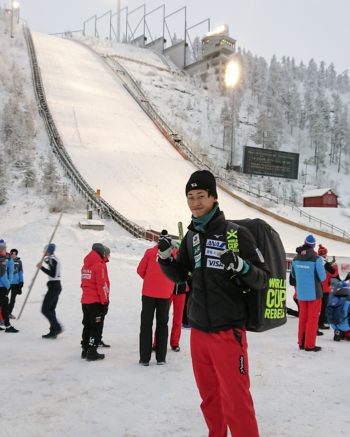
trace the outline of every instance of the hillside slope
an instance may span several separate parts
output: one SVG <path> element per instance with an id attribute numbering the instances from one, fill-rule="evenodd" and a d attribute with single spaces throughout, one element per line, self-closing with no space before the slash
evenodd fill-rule
<path id="1" fill-rule="evenodd" d="M 69 153 L 79 170 L 92 187 L 101 188 L 103 197 L 120 212 L 131 220 L 141 225 L 159 230 L 165 227 L 171 232 L 176 233 L 178 220 L 187 223 L 189 217 L 184 195 L 185 184 L 194 167 L 176 152 L 127 92 L 117 78 L 99 58 L 87 49 L 74 42 L 40 34 L 34 34 L 34 40 L 47 98 L 55 122 Z M 304 239 L 305 232 L 264 216 L 232 198 L 226 193 L 219 191 L 219 202 L 228 218 L 260 217 L 267 219 L 280 234 L 288 252 L 292 252 Z M 337 244 L 337 255 L 348 255 L 347 245 Z M 323 238 L 325 244 L 333 253 L 334 243 Z"/>

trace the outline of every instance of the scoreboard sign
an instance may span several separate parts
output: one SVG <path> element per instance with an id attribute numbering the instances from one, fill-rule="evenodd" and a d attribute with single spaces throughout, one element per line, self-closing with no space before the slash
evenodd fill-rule
<path id="1" fill-rule="evenodd" d="M 243 168 L 243 172 L 249 174 L 260 175 L 293 179 L 298 179 L 299 154 L 295 153 L 283 152 L 269 149 L 265 149 L 246 146 L 245 147 Z"/>

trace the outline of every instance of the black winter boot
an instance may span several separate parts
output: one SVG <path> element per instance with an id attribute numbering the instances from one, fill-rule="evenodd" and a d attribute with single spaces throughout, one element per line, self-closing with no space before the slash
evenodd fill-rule
<path id="1" fill-rule="evenodd" d="M 340 340 L 344 339 L 344 334 L 343 332 L 339 330 L 335 330 L 334 333 L 334 341 L 342 341 Z"/>
<path id="2" fill-rule="evenodd" d="M 92 361 L 101 360 L 105 358 L 105 355 L 97 352 L 96 348 L 93 348 L 89 347 L 87 351 L 86 361 Z"/>

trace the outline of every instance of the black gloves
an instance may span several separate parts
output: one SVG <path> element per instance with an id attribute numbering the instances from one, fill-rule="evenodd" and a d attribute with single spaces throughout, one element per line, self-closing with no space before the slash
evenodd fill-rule
<path id="1" fill-rule="evenodd" d="M 163 230 L 159 238 L 158 245 L 158 256 L 163 260 L 169 259 L 171 256 L 173 248 L 171 238 L 166 230 Z"/>
<path id="2" fill-rule="evenodd" d="M 244 260 L 233 252 L 229 250 L 225 250 L 220 257 L 220 260 L 227 270 L 231 270 L 234 272 L 240 273 L 244 268 L 247 272 L 249 268 L 249 267 L 247 263 L 244 262 Z"/>

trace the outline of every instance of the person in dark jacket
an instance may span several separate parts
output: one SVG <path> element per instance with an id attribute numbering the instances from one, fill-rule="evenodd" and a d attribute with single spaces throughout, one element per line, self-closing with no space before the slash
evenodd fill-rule
<path id="1" fill-rule="evenodd" d="M 21 259 L 18 256 L 18 249 L 11 249 L 10 254 L 11 258 L 12 258 L 14 263 L 14 267 L 13 278 L 11 282 L 11 295 L 9 305 L 9 310 L 10 318 L 15 318 L 11 315 L 14 308 L 17 295 L 22 295 L 23 281 L 24 281 L 23 276 L 23 267 Z"/>
<path id="2" fill-rule="evenodd" d="M 251 288 L 258 289 L 267 286 L 267 268 L 263 258 L 250 232 L 243 227 L 239 227 L 230 240 L 229 248 L 226 248 L 227 224 L 224 214 L 219 208 L 215 177 L 208 171 L 194 171 L 186 185 L 187 202 L 192 214 L 192 220 L 187 233 L 182 241 L 176 260 L 172 255 L 171 239 L 166 236 L 161 237 L 158 244 L 159 252 L 159 262 L 164 273 L 175 283 L 186 281 L 189 272 L 192 272 L 192 292 L 188 304 L 188 320 L 192 328 L 190 341 L 193 370 L 199 392 L 202 399 L 201 408 L 209 430 L 209 436 L 227 436 L 227 427 L 235 437 L 259 437 L 258 428 L 251 395 L 248 368 L 247 343 L 245 327 L 247 312 L 243 297 L 243 291 Z"/>
<path id="3" fill-rule="evenodd" d="M 47 334 L 42 335 L 42 338 L 47 339 L 56 339 L 58 335 L 62 332 L 62 326 L 58 321 L 56 315 L 56 309 L 61 291 L 62 291 L 61 280 L 61 263 L 55 254 L 56 246 L 53 242 L 44 247 L 45 256 L 44 261 L 47 267 L 44 267 L 40 261 L 36 267 L 48 275 L 48 279 L 47 286 L 48 288 L 43 301 L 42 308 L 42 313 L 48 320 L 50 324 L 50 328 Z"/>
<path id="4" fill-rule="evenodd" d="M 322 289 L 321 282 L 326 279 L 326 275 L 323 261 L 314 250 L 316 243 L 314 236 L 310 234 L 306 238 L 303 246 L 297 248 L 297 256 L 293 259 L 292 264 L 291 276 L 295 279 L 296 287 L 296 296 L 299 303 L 299 317 L 298 340 L 299 348 L 306 351 L 312 351 L 317 352 L 321 350 L 321 346 L 316 346 L 316 337 L 318 325 L 318 321 L 322 302 Z"/>
<path id="5" fill-rule="evenodd" d="M 0 307 L 4 323 L 6 333 L 15 333 L 20 332 L 10 324 L 8 295 L 10 290 L 11 282 L 13 278 L 13 271 L 14 269 L 13 260 L 6 250 L 7 246 L 5 241 L 2 238 L 0 241 Z"/>
<path id="6" fill-rule="evenodd" d="M 94 243 L 90 252 L 84 259 L 84 263 L 81 272 L 81 281 L 82 295 L 81 299 L 83 315 L 83 327 L 81 344 L 82 348 L 81 358 L 85 358 L 89 361 L 94 361 L 104 359 L 105 355 L 97 352 L 97 348 L 101 341 L 104 317 L 107 313 L 109 300 L 109 284 L 105 259 L 105 254 L 106 250 L 105 246 L 100 243 Z"/>
<path id="7" fill-rule="evenodd" d="M 323 294 L 322 299 L 322 303 L 318 325 L 319 329 L 325 330 L 326 329 L 330 329 L 330 325 L 328 323 L 326 314 L 326 310 L 328 303 L 329 296 L 331 289 L 331 279 L 334 278 L 340 280 L 337 263 L 329 261 L 327 257 L 328 252 L 327 248 L 320 243 L 317 254 L 322 258 L 326 274 L 326 279 L 321 283 Z"/>

